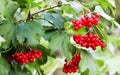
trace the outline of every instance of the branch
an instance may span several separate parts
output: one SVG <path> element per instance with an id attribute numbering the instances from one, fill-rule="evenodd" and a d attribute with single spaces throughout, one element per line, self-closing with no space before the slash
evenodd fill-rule
<path id="1" fill-rule="evenodd" d="M 33 19 L 33 16 L 37 14 L 45 11 L 51 9 L 58 7 L 62 6 L 60 5 L 62 4 L 59 4 L 57 5 L 43 9 L 39 11 L 32 14 L 31 15 L 29 11 L 28 18 L 26 19 Z"/>

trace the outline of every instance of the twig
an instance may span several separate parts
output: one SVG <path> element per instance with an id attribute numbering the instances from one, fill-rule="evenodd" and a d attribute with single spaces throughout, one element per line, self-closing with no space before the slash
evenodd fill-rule
<path id="1" fill-rule="evenodd" d="M 60 5 L 62 4 L 59 4 L 57 5 L 43 9 L 30 15 L 28 15 L 28 18 L 26 19 L 33 19 L 33 16 L 37 14 L 45 11 L 51 9 L 58 7 L 62 6 Z M 30 12 L 28 13 L 30 14 Z"/>
<path id="2" fill-rule="evenodd" d="M 8 48 L 8 49 L 4 51 L 0 51 L 0 53 L 5 53 L 12 49 L 12 47 Z"/>
<path id="3" fill-rule="evenodd" d="M 105 64 L 98 70 L 100 71 L 104 70 L 107 66 L 107 64 Z"/>

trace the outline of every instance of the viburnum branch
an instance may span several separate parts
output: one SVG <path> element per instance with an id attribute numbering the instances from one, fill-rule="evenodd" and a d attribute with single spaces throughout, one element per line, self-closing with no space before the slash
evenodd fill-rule
<path id="1" fill-rule="evenodd" d="M 43 9 L 34 13 L 27 17 L 29 18 L 26 19 L 33 19 L 33 16 L 37 14 L 45 11 L 51 9 L 58 7 L 62 6 L 60 5 L 62 4 L 57 4 L 57 5 L 50 7 Z"/>

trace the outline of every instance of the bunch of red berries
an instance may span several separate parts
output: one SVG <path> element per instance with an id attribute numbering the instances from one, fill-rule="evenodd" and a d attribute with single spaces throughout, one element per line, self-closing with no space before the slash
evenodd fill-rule
<path id="1" fill-rule="evenodd" d="M 98 23 L 98 18 L 101 16 L 98 14 L 94 14 L 96 15 L 91 14 L 93 15 L 86 15 L 81 18 L 79 19 L 81 20 L 72 20 L 73 26 L 74 24 L 74 29 L 77 30 L 78 30 L 84 26 L 90 28 L 94 25 L 95 27 Z"/>
<path id="2" fill-rule="evenodd" d="M 76 34 L 73 36 L 73 40 L 78 44 L 83 47 L 89 48 L 90 46 L 93 50 L 97 50 L 96 49 L 97 46 L 101 46 L 103 49 L 105 46 L 105 44 L 98 38 L 96 34 L 87 34 L 84 36 L 79 35 L 81 34 Z"/>
<path id="3" fill-rule="evenodd" d="M 63 68 L 63 72 L 66 73 L 73 73 L 71 72 L 75 73 L 77 71 L 80 60 L 81 59 L 80 54 L 76 54 L 72 59 L 72 61 L 68 64 L 67 65 L 67 60 L 65 58 L 65 63 Z"/>
<path id="4" fill-rule="evenodd" d="M 28 64 L 28 62 L 34 62 L 34 59 L 37 58 L 37 59 L 41 57 L 42 56 L 42 52 L 40 51 L 41 50 L 37 51 L 34 49 L 31 50 L 31 51 L 24 53 L 19 52 L 15 52 L 13 55 L 8 57 L 8 60 L 9 62 L 14 61 L 18 63 L 19 65 Z"/>

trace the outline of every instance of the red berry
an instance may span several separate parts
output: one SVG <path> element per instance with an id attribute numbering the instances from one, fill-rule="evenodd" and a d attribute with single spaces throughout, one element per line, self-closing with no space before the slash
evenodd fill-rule
<path id="1" fill-rule="evenodd" d="M 40 58 L 42 55 L 42 51 L 38 50 L 40 51 L 36 51 L 35 49 L 32 49 L 32 50 L 25 53 L 20 52 L 22 53 L 18 52 L 15 52 L 11 57 L 10 55 L 7 59 L 9 62 L 15 60 L 15 62 L 19 64 L 20 65 L 27 64 L 29 62 L 34 62 L 35 57 L 36 58 Z"/>
<path id="2" fill-rule="evenodd" d="M 75 34 L 74 36 L 73 34 L 73 39 L 76 43 L 77 44 L 78 44 L 83 47 L 89 48 L 90 46 L 93 50 L 97 50 L 96 49 L 97 46 L 101 46 L 103 49 L 105 46 L 105 44 L 98 38 L 96 34 L 87 34 L 83 36 L 79 35 L 80 34 Z"/>
<path id="3" fill-rule="evenodd" d="M 95 16 L 97 17 L 95 18 L 99 18 L 100 16 L 101 15 L 97 13 Z"/>
<path id="4" fill-rule="evenodd" d="M 30 58 L 32 59 L 29 59 L 30 62 L 34 62 L 34 59 Z"/>
<path id="5" fill-rule="evenodd" d="M 75 73 L 77 71 L 79 63 L 81 58 L 80 59 L 80 54 L 77 54 L 73 56 L 72 61 L 67 64 L 67 62 L 66 58 L 65 61 L 66 63 L 64 64 L 63 71 L 65 73 L 73 73 L 71 72 Z"/>
<path id="6" fill-rule="evenodd" d="M 96 15 L 91 14 L 91 16 L 87 15 L 84 16 L 79 19 L 81 20 L 72 20 L 73 26 L 74 24 L 74 29 L 77 30 L 81 29 L 83 26 L 90 28 L 94 25 L 94 26 L 98 25 L 98 18 L 101 16 L 98 14 L 94 14 Z"/>

